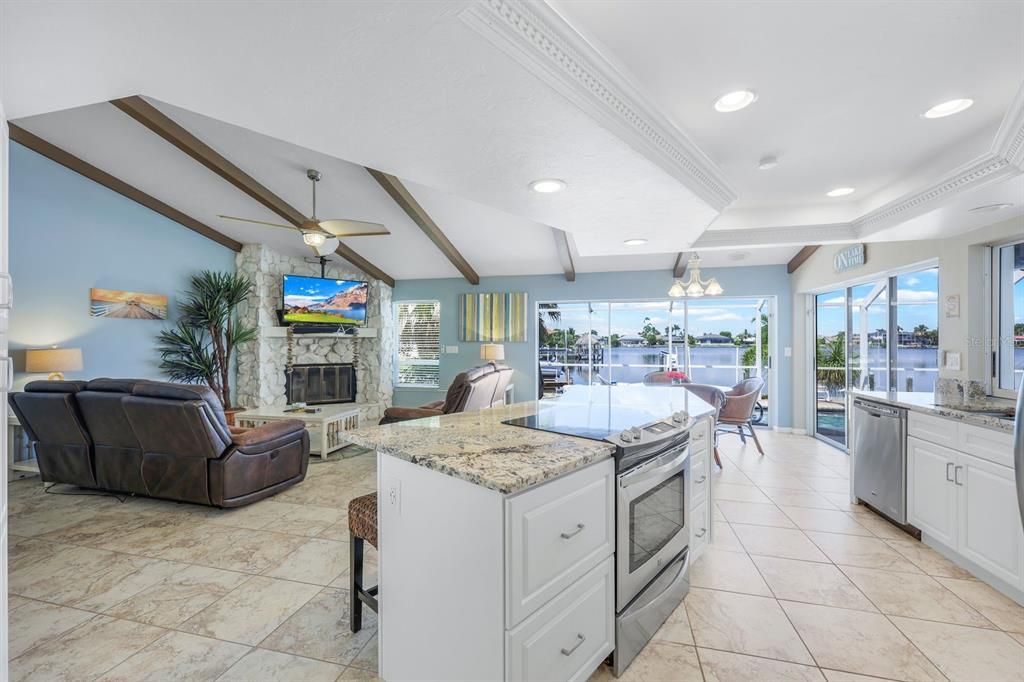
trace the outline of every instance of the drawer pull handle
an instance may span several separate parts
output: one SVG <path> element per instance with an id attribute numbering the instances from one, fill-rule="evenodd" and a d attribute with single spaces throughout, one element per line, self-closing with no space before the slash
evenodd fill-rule
<path id="1" fill-rule="evenodd" d="M 964 486 L 960 478 L 960 473 L 964 467 L 957 464 L 954 469 L 954 480 L 955 484 L 959 486 Z"/>
<path id="2" fill-rule="evenodd" d="M 701 478 L 695 482 L 699 484 L 702 483 L 707 479 L 706 475 L 702 475 Z"/>
<path id="3" fill-rule="evenodd" d="M 949 482 L 955 482 L 952 474 L 951 473 L 951 469 L 954 465 L 953 462 L 947 462 L 946 467 L 946 480 Z"/>
<path id="4" fill-rule="evenodd" d="M 577 642 L 570 648 L 562 648 L 561 651 L 562 655 L 569 656 L 575 652 L 583 643 L 585 640 L 585 636 L 581 633 L 577 633 Z"/>
<path id="5" fill-rule="evenodd" d="M 572 538 L 581 532 L 586 526 L 582 523 L 578 523 L 576 529 L 570 532 L 562 532 L 561 535 L 562 538 L 567 540 Z"/>
<path id="6" fill-rule="evenodd" d="M 701 528 L 700 531 L 696 532 L 695 535 L 698 539 L 699 538 L 703 537 L 706 533 L 706 528 Z"/>

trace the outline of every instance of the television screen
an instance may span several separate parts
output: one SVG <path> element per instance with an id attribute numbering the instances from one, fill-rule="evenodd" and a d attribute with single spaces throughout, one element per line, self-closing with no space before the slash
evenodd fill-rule
<path id="1" fill-rule="evenodd" d="M 283 278 L 283 319 L 287 324 L 364 325 L 369 284 L 361 281 L 327 279 L 286 274 Z"/>

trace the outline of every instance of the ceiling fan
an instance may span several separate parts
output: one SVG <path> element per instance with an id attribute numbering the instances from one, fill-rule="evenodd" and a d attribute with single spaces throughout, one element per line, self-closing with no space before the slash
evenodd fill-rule
<path id="1" fill-rule="evenodd" d="M 273 223 L 257 220 L 225 215 L 217 216 L 221 218 L 262 225 L 297 230 L 301 233 L 304 243 L 318 251 L 328 240 L 347 237 L 382 235 L 390 234 L 389 230 L 382 224 L 348 219 L 337 219 L 321 220 L 316 217 L 316 185 L 322 178 L 322 173 L 314 169 L 309 169 L 306 173 L 307 178 L 312 182 L 312 216 L 302 222 L 300 226 Z"/>

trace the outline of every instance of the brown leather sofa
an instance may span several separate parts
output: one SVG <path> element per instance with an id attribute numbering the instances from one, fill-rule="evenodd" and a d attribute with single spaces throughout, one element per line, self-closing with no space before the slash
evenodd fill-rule
<path id="1" fill-rule="evenodd" d="M 511 368 L 493 363 L 486 364 L 469 369 L 457 375 L 450 386 L 444 400 L 436 401 L 417 407 L 391 407 L 386 409 L 383 418 L 379 421 L 381 425 L 422 418 L 482 409 L 504 403 L 504 393 L 512 373 Z"/>
<path id="2" fill-rule="evenodd" d="M 281 420 L 253 429 L 229 429 L 219 399 L 208 387 L 134 380 L 98 379 L 89 382 L 39 381 L 29 383 L 23 392 L 10 394 L 9 402 L 30 439 L 34 441 L 42 480 L 221 507 L 237 507 L 268 497 L 303 480 L 308 466 L 309 435 L 300 420 Z"/>

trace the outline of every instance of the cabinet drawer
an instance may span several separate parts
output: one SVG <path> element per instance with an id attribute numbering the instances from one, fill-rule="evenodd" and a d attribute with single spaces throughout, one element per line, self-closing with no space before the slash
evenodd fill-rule
<path id="1" fill-rule="evenodd" d="M 543 680 L 560 681 L 585 681 L 614 647 L 614 574 L 612 557 L 608 557 L 593 570 L 507 635 L 506 661 L 507 679 L 511 681 Z"/>
<path id="2" fill-rule="evenodd" d="M 955 448 L 958 446 L 957 423 L 952 420 L 919 413 L 911 411 L 908 415 L 908 435 L 916 437 L 929 442 L 947 447 Z"/>
<path id="3" fill-rule="evenodd" d="M 691 452 L 708 452 L 709 448 L 710 436 L 709 420 L 705 419 L 691 429 L 690 434 L 690 446 Z"/>
<path id="4" fill-rule="evenodd" d="M 692 508 L 690 519 L 691 527 L 691 554 L 695 555 L 709 542 L 711 527 L 710 529 L 709 505 L 708 501 L 705 501 Z"/>
<path id="5" fill-rule="evenodd" d="M 609 459 L 510 498 L 506 503 L 506 578 L 507 592 L 506 627 L 512 627 L 563 591 L 614 551 L 614 461 Z"/>
<path id="6" fill-rule="evenodd" d="M 707 499 L 710 483 L 708 476 L 708 455 L 705 453 L 695 455 L 691 452 L 690 458 L 691 494 L 691 508 Z"/>
<path id="7" fill-rule="evenodd" d="M 958 449 L 969 454 L 1006 467 L 1013 468 L 1013 450 L 1011 434 L 968 424 L 960 423 L 958 427 Z"/>

